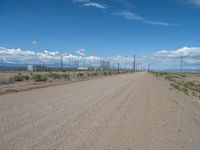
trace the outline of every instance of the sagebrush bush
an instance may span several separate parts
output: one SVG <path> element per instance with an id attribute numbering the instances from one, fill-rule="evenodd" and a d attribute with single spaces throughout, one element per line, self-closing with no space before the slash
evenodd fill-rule
<path id="1" fill-rule="evenodd" d="M 13 78 L 14 80 L 15 81 L 20 81 L 29 80 L 30 79 L 29 75 L 23 75 L 20 73 L 16 75 L 15 74 Z"/>
<path id="2" fill-rule="evenodd" d="M 32 77 L 33 80 L 35 80 L 35 82 L 43 81 L 47 81 L 48 77 L 46 74 L 34 74 Z"/>
<path id="3" fill-rule="evenodd" d="M 84 73 L 78 73 L 77 76 L 79 78 L 84 78 Z"/>
<path id="4" fill-rule="evenodd" d="M 66 73 L 62 74 L 62 77 L 65 79 L 69 80 L 70 79 L 70 75 L 68 74 L 64 74 Z"/>
<path id="5" fill-rule="evenodd" d="M 50 72 L 48 75 L 48 77 L 55 79 L 61 79 L 62 77 L 62 75 L 58 73 L 54 73 Z"/>

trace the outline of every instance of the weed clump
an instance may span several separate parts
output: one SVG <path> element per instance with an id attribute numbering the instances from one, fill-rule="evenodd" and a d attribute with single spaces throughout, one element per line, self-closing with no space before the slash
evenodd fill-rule
<path id="1" fill-rule="evenodd" d="M 14 76 L 11 80 L 13 79 L 15 81 L 22 81 L 29 80 L 30 79 L 29 75 L 22 75 L 20 72 L 19 74 L 15 75 Z"/>
<path id="2" fill-rule="evenodd" d="M 50 72 L 48 75 L 48 77 L 55 79 L 61 79 L 62 77 L 62 75 L 58 73 L 54 73 Z"/>
<path id="3" fill-rule="evenodd" d="M 84 78 L 85 74 L 84 76 L 84 73 L 78 73 L 77 76 L 79 78 Z"/>
<path id="4" fill-rule="evenodd" d="M 48 78 L 49 77 L 45 74 L 34 74 L 32 77 L 32 79 L 36 82 L 42 81 L 46 82 Z"/>

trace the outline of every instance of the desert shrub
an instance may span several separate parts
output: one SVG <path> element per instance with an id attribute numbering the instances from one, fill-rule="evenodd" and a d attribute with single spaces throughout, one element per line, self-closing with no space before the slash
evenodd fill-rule
<path id="1" fill-rule="evenodd" d="M 89 77 L 90 75 L 90 73 L 85 73 L 86 77 Z"/>
<path id="2" fill-rule="evenodd" d="M 24 80 L 29 80 L 30 78 L 30 76 L 28 75 L 24 75 L 22 76 Z"/>
<path id="3" fill-rule="evenodd" d="M 190 94 L 187 92 L 189 92 L 187 88 L 182 88 L 182 90 L 186 95 Z"/>
<path id="4" fill-rule="evenodd" d="M 108 74 L 107 72 L 103 72 L 103 73 L 106 77 Z"/>
<path id="5" fill-rule="evenodd" d="M 187 76 L 183 74 L 178 73 L 180 74 L 175 74 L 183 78 Z"/>
<path id="6" fill-rule="evenodd" d="M 197 94 L 193 91 L 192 90 L 192 95 L 196 97 L 197 97 Z"/>
<path id="7" fill-rule="evenodd" d="M 170 83 L 171 86 L 178 90 L 180 90 L 180 85 L 175 83 Z"/>
<path id="8" fill-rule="evenodd" d="M 173 77 L 169 75 L 166 75 L 165 78 L 170 81 L 173 81 Z"/>
<path id="9" fill-rule="evenodd" d="M 34 74 L 32 77 L 32 78 L 35 82 L 44 81 L 46 82 L 48 78 L 49 77 L 45 74 Z"/>
<path id="10" fill-rule="evenodd" d="M 160 76 L 167 75 L 167 72 L 160 72 L 159 74 Z"/>
<path id="11" fill-rule="evenodd" d="M 61 79 L 62 77 L 62 75 L 58 73 L 54 73 L 50 72 L 48 75 L 48 77 L 55 79 Z"/>
<path id="12" fill-rule="evenodd" d="M 84 78 L 84 73 L 78 73 L 77 76 L 79 78 Z"/>
<path id="13" fill-rule="evenodd" d="M 94 76 L 98 76 L 98 74 L 99 73 L 95 72 L 91 74 Z"/>
<path id="14" fill-rule="evenodd" d="M 183 86 L 187 88 L 191 88 L 195 87 L 195 83 L 191 81 L 189 82 L 187 82 L 182 85 L 185 85 Z"/>
<path id="15" fill-rule="evenodd" d="M 189 91 L 187 87 L 186 89 L 183 85 L 176 83 L 170 83 L 171 86 L 175 88 L 175 89 L 183 92 L 187 95 L 189 95 Z"/>
<path id="16" fill-rule="evenodd" d="M 21 75 L 14 75 L 14 81 L 23 81 L 23 79 Z"/>
<path id="17" fill-rule="evenodd" d="M 70 75 L 68 74 L 64 74 L 66 73 L 62 74 L 62 77 L 65 79 L 69 80 L 70 79 Z"/>
<path id="18" fill-rule="evenodd" d="M 16 81 L 20 81 L 29 80 L 30 79 L 29 75 L 23 75 L 20 73 L 16 75 L 14 75 L 13 80 Z"/>
<path id="19" fill-rule="evenodd" d="M 8 83 L 14 83 L 14 78 L 12 77 L 10 77 L 8 81 L 10 82 Z"/>

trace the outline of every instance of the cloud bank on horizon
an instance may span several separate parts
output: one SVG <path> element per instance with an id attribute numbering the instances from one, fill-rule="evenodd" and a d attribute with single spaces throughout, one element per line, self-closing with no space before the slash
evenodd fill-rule
<path id="1" fill-rule="evenodd" d="M 35 51 L 7 48 L 0 47 L 0 55 L 4 57 L 3 58 L 5 63 L 16 64 L 53 64 L 60 63 L 60 58 L 62 54 L 63 62 L 66 64 L 70 64 L 71 61 L 74 60 L 80 61 L 80 63 L 84 61 L 83 60 L 87 61 L 88 65 L 93 66 L 97 66 L 100 64 L 101 60 L 106 60 L 111 61 L 111 64 L 115 64 L 119 62 L 121 65 L 121 67 L 127 67 L 131 70 L 133 62 L 133 57 L 123 56 L 119 56 L 119 55 L 107 57 L 93 56 L 89 56 L 85 54 L 86 50 L 82 48 L 76 50 L 75 54 L 66 53 L 60 54 L 59 51 L 48 51 L 46 50 L 42 52 L 33 52 Z M 148 64 L 151 64 L 152 68 L 153 69 L 158 70 L 175 69 L 179 69 L 180 65 L 180 58 L 183 57 L 184 61 L 185 69 L 197 69 L 200 64 L 200 47 L 185 47 L 175 50 L 164 50 L 158 51 L 148 56 L 137 56 L 137 60 L 141 62 L 138 63 L 140 63 L 141 69 L 146 69 Z"/>

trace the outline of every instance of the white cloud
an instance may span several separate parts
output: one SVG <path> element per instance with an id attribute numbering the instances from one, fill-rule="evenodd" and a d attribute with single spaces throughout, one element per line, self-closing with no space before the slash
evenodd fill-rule
<path id="1" fill-rule="evenodd" d="M 146 67 L 148 63 L 151 64 L 152 68 L 156 70 L 176 69 L 179 69 L 180 71 L 181 57 L 183 58 L 183 68 L 186 69 L 200 69 L 200 47 L 184 47 L 179 49 L 173 50 L 164 50 L 158 51 L 148 56 L 142 57 L 142 58 L 145 65 Z"/>
<path id="2" fill-rule="evenodd" d="M 58 56 L 59 54 L 59 52 L 57 51 L 53 51 L 53 52 L 45 50 L 43 53 L 50 56 Z"/>
<path id="3" fill-rule="evenodd" d="M 27 63 L 33 64 L 50 63 L 56 62 L 60 59 L 58 59 L 59 53 L 58 51 L 48 51 L 46 50 L 42 52 L 36 52 L 28 50 L 22 50 L 18 48 L 16 49 L 10 48 L 12 49 L 6 48 L 4 48 L 0 47 L 0 55 L 3 55 L 4 61 L 5 63 L 20 64 L 29 64 Z"/>
<path id="4" fill-rule="evenodd" d="M 131 20 L 141 20 L 142 22 L 143 18 L 142 17 L 136 14 L 129 11 L 119 11 L 121 12 L 117 12 L 113 14 L 116 15 L 124 17 Z"/>
<path id="5" fill-rule="evenodd" d="M 81 48 L 80 49 L 76 51 L 76 54 L 79 56 L 85 56 L 85 49 Z"/>
<path id="6" fill-rule="evenodd" d="M 140 21 L 147 24 L 157 25 L 164 26 L 172 26 L 176 24 L 173 24 L 164 22 L 154 21 L 149 20 L 143 17 L 141 17 L 141 16 L 129 11 L 119 11 L 121 12 L 112 13 L 115 15 L 123 17 L 130 20 Z"/>
<path id="7" fill-rule="evenodd" d="M 90 0 L 72 0 L 72 2 L 77 3 L 83 3 L 81 4 L 85 7 L 91 7 L 101 9 L 107 9 L 108 6 L 104 4 L 96 3 L 98 2 L 93 2 Z"/>
<path id="8" fill-rule="evenodd" d="M 73 64 L 72 62 L 75 60 L 80 61 L 80 66 L 81 64 L 83 65 L 84 60 L 86 61 L 87 65 L 94 66 L 99 66 L 101 62 L 101 60 L 104 60 L 111 61 L 111 64 L 117 67 L 119 61 L 121 69 L 122 68 L 127 68 L 132 69 L 133 67 L 133 57 L 131 56 L 121 56 L 117 55 L 112 57 L 88 56 L 85 53 L 85 49 L 82 48 L 77 50 L 75 55 L 66 52 L 62 54 L 58 52 L 59 51 L 49 51 L 45 50 L 41 52 L 36 52 L 28 50 L 24 50 L 17 48 L 16 49 L 10 48 L 11 49 L 7 48 L 0 47 L 0 56 L 3 55 L 4 63 L 17 64 L 53 64 L 60 63 L 60 56 L 62 55 L 63 57 L 63 63 L 66 64 Z M 180 57 L 183 56 L 184 68 L 185 69 L 200 69 L 200 47 L 184 47 L 179 49 L 173 50 L 164 50 L 158 51 L 150 55 L 146 56 L 137 56 L 137 63 L 140 62 L 140 68 L 144 69 L 145 67 L 147 70 L 148 64 L 151 64 L 151 68 L 155 70 L 176 69 L 180 69 Z"/>
<path id="9" fill-rule="evenodd" d="M 185 47 L 175 50 L 170 51 L 164 50 L 156 52 L 153 56 L 156 58 L 180 58 L 181 56 L 183 57 L 197 60 L 198 59 L 199 61 L 200 57 L 200 47 Z"/>
<path id="10" fill-rule="evenodd" d="M 41 52 L 36 52 L 28 50 L 22 50 L 18 48 L 16 49 L 10 48 L 6 48 L 0 47 L 0 57 L 2 54 L 4 61 L 4 63 L 17 64 L 51 64 L 60 63 L 60 59 L 61 55 L 63 56 L 63 63 L 68 64 L 70 64 L 70 61 L 73 60 L 77 60 L 81 62 L 82 61 L 83 63 L 83 58 L 87 61 L 91 63 L 91 65 L 96 65 L 100 63 L 101 57 L 93 56 L 87 56 L 83 53 L 85 53 L 85 49 L 82 48 L 76 51 L 76 55 L 75 55 L 68 53 L 62 53 L 64 54 L 59 53 L 58 51 L 51 51 L 45 50 Z"/>
<path id="11" fill-rule="evenodd" d="M 195 5 L 200 6 L 200 0 L 188 0 L 189 2 L 190 3 Z"/>
<path id="12" fill-rule="evenodd" d="M 92 2 L 88 2 L 90 3 L 86 3 L 82 6 L 88 7 L 92 7 L 102 9 L 107 9 L 106 5 L 101 4 Z"/>
<path id="13" fill-rule="evenodd" d="M 72 0 L 73 2 L 78 3 L 86 3 L 91 1 L 89 0 Z"/>

